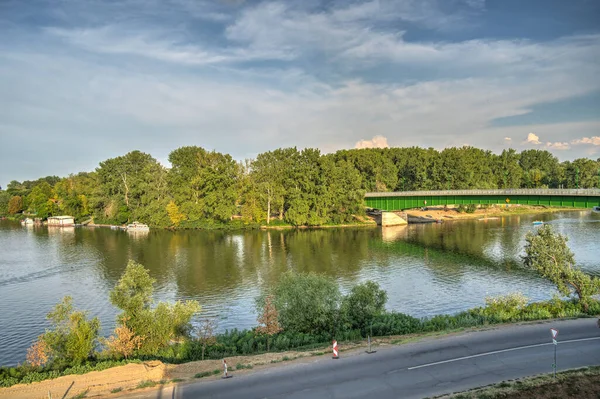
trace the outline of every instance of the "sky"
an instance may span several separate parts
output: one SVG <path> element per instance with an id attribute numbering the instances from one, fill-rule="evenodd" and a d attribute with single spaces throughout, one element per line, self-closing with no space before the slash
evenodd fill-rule
<path id="1" fill-rule="evenodd" d="M 48 175 L 63 175 L 96 169 L 99 162 L 135 150 L 146 151 L 168 167 L 168 153 L 181 146 L 193 145 L 230 154 L 237 160 L 255 157 L 259 153 L 281 147 L 318 148 L 324 153 L 353 148 L 418 146 L 440 148 L 468 145 L 499 152 L 506 148 L 549 150 L 561 160 L 600 157 L 600 0 L 367 0 L 363 1 L 315 0 L 269 1 L 217 0 L 0 0 L 0 187 L 12 180 L 31 180 Z"/>

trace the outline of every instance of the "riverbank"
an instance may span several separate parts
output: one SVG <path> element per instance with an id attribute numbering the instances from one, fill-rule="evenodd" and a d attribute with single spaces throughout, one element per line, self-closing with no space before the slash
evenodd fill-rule
<path id="1" fill-rule="evenodd" d="M 170 364 L 155 360 L 124 365 L 101 371 L 96 371 L 81 375 L 71 375 L 29 384 L 20 384 L 7 388 L 0 388 L 0 399 L 26 399 L 34 397 L 46 397 L 49 391 L 53 397 L 83 397 L 112 398 L 131 392 L 155 391 L 158 386 L 162 390 L 169 386 L 196 382 L 200 379 L 213 380 L 220 379 L 223 372 L 222 359 L 189 362 L 181 364 Z M 331 345 L 324 345 L 307 351 L 290 351 L 244 356 L 227 357 L 228 371 L 233 375 L 247 374 L 255 371 L 281 367 L 281 363 L 308 363 L 322 357 L 329 357 L 331 353 Z M 386 347 L 430 341 L 446 337 L 509 328 L 515 326 L 539 325 L 539 321 L 532 321 L 471 328 L 464 328 L 424 334 L 396 335 L 372 339 L 372 349 L 385 350 Z M 362 354 L 368 347 L 367 340 L 339 342 L 340 356 L 345 358 Z M 514 382 L 483 388 L 481 392 L 507 392 L 507 387 L 521 384 Z M 483 396 L 487 398 L 506 397 L 518 399 L 527 397 L 538 398 L 546 398 L 546 396 Z M 537 381 L 548 382 L 547 378 L 536 378 L 524 386 L 531 387 L 536 385 Z M 448 396 L 454 398 L 477 398 L 482 396 Z M 571 372 L 561 373 L 565 378 L 574 376 Z M 477 394 L 480 390 L 475 390 L 467 394 Z M 600 374 L 600 370 L 595 370 L 596 375 Z M 557 380 L 564 382 L 564 377 Z"/>

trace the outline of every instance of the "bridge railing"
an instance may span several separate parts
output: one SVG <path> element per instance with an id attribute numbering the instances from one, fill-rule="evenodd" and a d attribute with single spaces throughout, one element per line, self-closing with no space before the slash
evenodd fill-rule
<path id="1" fill-rule="evenodd" d="M 449 190 L 427 191 L 412 191 L 390 192 L 369 192 L 365 194 L 365 198 L 387 197 L 430 196 L 448 196 L 471 195 L 533 195 L 556 196 L 600 196 L 600 189 L 492 189 L 486 190 L 477 189 L 473 190 Z"/>

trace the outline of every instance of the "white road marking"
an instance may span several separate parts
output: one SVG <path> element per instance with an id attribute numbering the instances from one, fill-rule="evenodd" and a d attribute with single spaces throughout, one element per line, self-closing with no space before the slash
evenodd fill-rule
<path id="1" fill-rule="evenodd" d="M 454 362 L 467 359 L 485 356 L 501 353 L 543 346 L 553 345 L 553 343 L 544 343 L 542 344 L 537 344 L 518 347 L 500 350 L 494 351 L 473 355 L 456 358 L 417 366 L 409 367 L 408 370 L 417 369 L 442 364 Z M 559 344 L 561 344 L 577 342 L 593 340 L 598 340 L 600 337 L 594 337 L 590 338 L 577 339 L 564 341 L 559 341 Z"/>

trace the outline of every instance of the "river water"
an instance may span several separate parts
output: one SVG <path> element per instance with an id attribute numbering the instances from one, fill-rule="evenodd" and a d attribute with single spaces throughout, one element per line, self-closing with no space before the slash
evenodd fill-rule
<path id="1" fill-rule="evenodd" d="M 544 220 L 569 237 L 569 244 L 580 267 L 589 273 L 600 276 L 600 214 L 579 211 L 539 215 L 514 216 L 484 221 L 473 220 L 389 228 L 344 228 L 309 230 L 223 232 L 207 231 L 154 231 L 135 234 L 103 228 L 68 228 L 26 227 L 7 221 L 0 222 L 0 365 L 11 365 L 24 360 L 27 347 L 47 326 L 44 315 L 66 295 L 72 295 L 76 307 L 101 318 L 103 335 L 110 335 L 117 311 L 108 300 L 109 293 L 119 279 L 129 258 L 142 263 L 156 281 L 156 300 L 196 299 L 203 306 L 203 315 L 217 318 L 219 330 L 256 326 L 254 299 L 262 289 L 276 283 L 280 275 L 287 270 L 322 273 L 335 278 L 344 292 L 354 284 L 367 280 L 377 281 L 388 293 L 388 309 L 420 317 L 444 313 L 448 314 L 484 304 L 485 297 L 519 291 L 533 300 L 549 299 L 555 291 L 553 286 L 530 271 L 524 270 L 520 261 L 526 232 L 535 229 L 532 220 Z"/>

